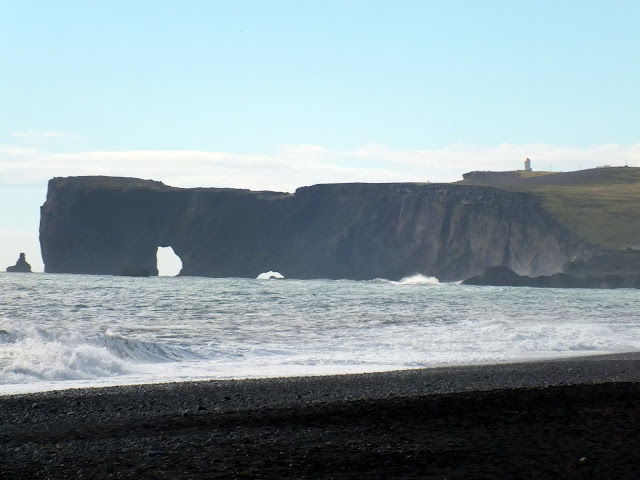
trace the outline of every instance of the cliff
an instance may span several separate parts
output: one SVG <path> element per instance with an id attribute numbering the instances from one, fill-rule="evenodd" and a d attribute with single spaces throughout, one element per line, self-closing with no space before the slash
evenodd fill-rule
<path id="1" fill-rule="evenodd" d="M 501 172 L 471 172 L 465 175 L 461 185 L 490 186 L 509 191 L 516 191 L 535 194 L 542 200 L 543 207 L 563 225 L 587 241 L 617 252 L 624 251 L 630 248 L 636 250 L 640 249 L 640 168 L 628 167 L 606 167 L 569 172 L 527 172 L 523 171 Z M 614 263 L 620 263 L 617 259 Z"/>
<path id="2" fill-rule="evenodd" d="M 448 184 L 332 184 L 300 188 L 294 194 L 211 188 L 182 189 L 147 180 L 109 177 L 70 177 L 50 179 L 46 202 L 41 209 L 40 240 L 46 272 L 114 274 L 124 271 L 145 271 L 157 275 L 156 254 L 158 246 L 171 246 L 184 264 L 180 275 L 255 277 L 263 271 L 277 270 L 289 278 L 397 279 L 417 272 L 450 282 L 481 273 L 486 266 L 505 265 L 521 275 L 547 275 L 562 271 L 564 263 L 588 258 L 597 250 L 561 224 L 544 207 L 538 195 L 484 186 Z"/>

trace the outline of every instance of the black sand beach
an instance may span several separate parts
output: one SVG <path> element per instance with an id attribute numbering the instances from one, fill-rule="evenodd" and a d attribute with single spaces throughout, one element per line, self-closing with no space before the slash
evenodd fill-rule
<path id="1" fill-rule="evenodd" d="M 640 357 L 637 353 L 529 363 L 417 370 L 374 374 L 256 380 L 195 382 L 61 391 L 0 397 L 0 479 L 125 478 L 309 478 L 563 479 L 567 478 L 640 479 Z"/>

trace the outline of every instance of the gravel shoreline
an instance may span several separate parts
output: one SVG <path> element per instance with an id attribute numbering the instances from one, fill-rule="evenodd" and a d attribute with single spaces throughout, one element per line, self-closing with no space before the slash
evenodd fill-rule
<path id="1" fill-rule="evenodd" d="M 174 383 L 71 390 L 0 396 L 0 478 L 361 478 L 365 476 L 373 478 L 640 478 L 640 439 L 635 430 L 640 417 L 640 353 L 631 353 L 536 362 L 427 369 L 356 375 Z"/>

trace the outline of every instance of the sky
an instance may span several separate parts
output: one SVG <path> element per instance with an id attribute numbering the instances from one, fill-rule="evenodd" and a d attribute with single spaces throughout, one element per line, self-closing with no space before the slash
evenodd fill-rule
<path id="1" fill-rule="evenodd" d="M 160 0 L 0 0 L 0 270 L 14 264 L 22 251 L 36 272 L 44 270 L 38 242 L 39 209 L 46 197 L 47 181 L 55 176 L 108 175 L 147 178 L 182 187 L 236 187 L 263 190 L 293 191 L 300 186 L 332 182 L 457 181 L 469 170 L 519 170 L 528 156 L 535 170 L 569 171 L 607 165 L 640 166 L 640 8 L 638 0 L 575 1 L 461 0 L 307 0 L 164 1 Z"/>

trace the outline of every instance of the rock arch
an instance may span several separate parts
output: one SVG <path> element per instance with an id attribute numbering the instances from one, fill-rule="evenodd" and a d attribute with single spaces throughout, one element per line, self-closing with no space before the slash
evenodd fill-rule
<path id="1" fill-rule="evenodd" d="M 177 276 L 180 272 L 183 266 L 182 260 L 174 251 L 173 247 L 169 246 L 164 247 L 158 245 L 156 257 L 157 261 L 158 276 Z"/>

